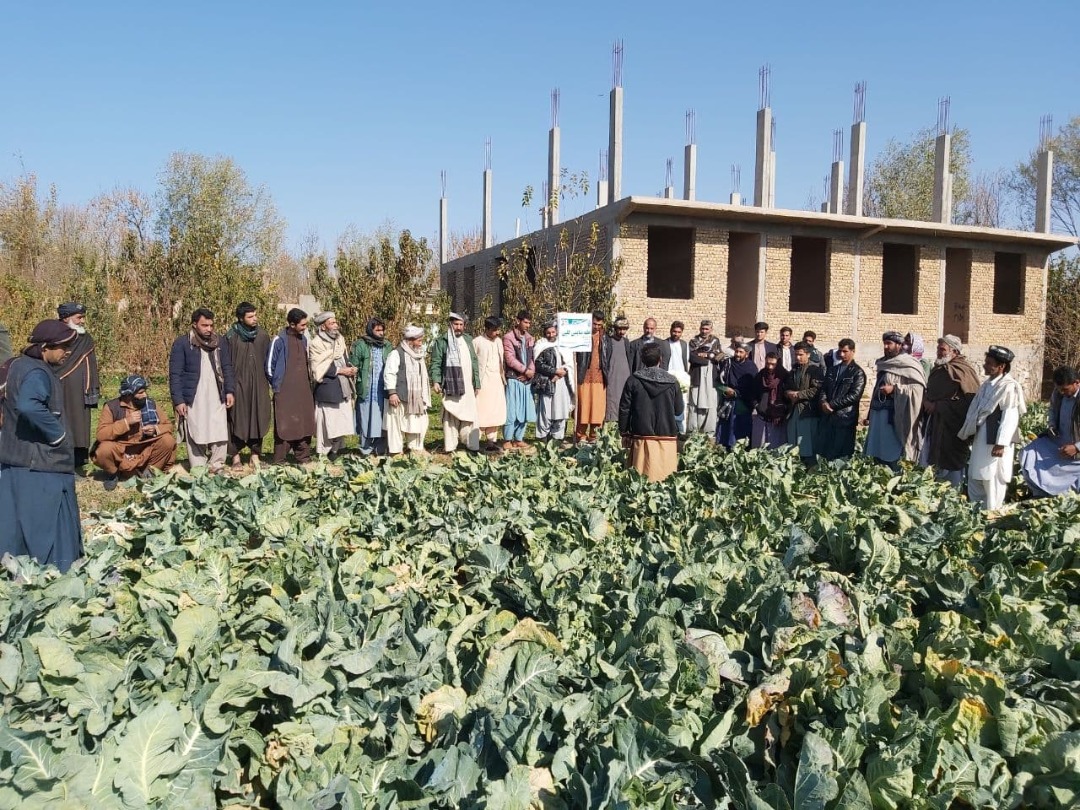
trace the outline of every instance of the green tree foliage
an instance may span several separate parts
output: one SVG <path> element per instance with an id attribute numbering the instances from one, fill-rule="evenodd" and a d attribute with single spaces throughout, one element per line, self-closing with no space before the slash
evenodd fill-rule
<path id="1" fill-rule="evenodd" d="M 1075 116 L 1057 131 L 1050 141 L 1050 147 L 1054 153 L 1051 205 L 1053 230 L 1080 237 L 1080 116 Z M 1037 182 L 1037 153 L 1033 152 L 1027 159 L 1019 164 L 1010 177 L 1009 186 L 1015 197 L 1022 221 L 1026 227 L 1033 227 Z"/>
<path id="2" fill-rule="evenodd" d="M 369 318 L 378 317 L 387 323 L 387 335 L 396 342 L 408 324 L 426 324 L 438 319 L 442 309 L 438 293 L 432 289 L 433 280 L 437 278 L 433 253 L 425 238 L 415 239 L 408 229 L 395 235 L 387 226 L 372 236 L 348 235 L 339 242 L 332 269 L 324 256 L 315 257 L 313 262 L 312 293 L 325 309 L 334 311 L 347 338 L 352 341 L 360 337 Z"/>
<path id="3" fill-rule="evenodd" d="M 929 128 L 917 132 L 907 143 L 891 139 L 871 164 L 867 171 L 864 210 L 868 216 L 928 221 L 932 218 L 936 129 Z M 955 128 L 952 133 L 950 170 L 953 174 L 953 198 L 955 219 L 965 221 L 970 199 L 970 139 L 967 129 Z"/>
<path id="4" fill-rule="evenodd" d="M 1080 369 L 1080 256 L 1059 254 L 1049 262 L 1047 301 L 1047 315 L 1045 331 L 1045 361 L 1052 368 L 1065 365 Z"/>

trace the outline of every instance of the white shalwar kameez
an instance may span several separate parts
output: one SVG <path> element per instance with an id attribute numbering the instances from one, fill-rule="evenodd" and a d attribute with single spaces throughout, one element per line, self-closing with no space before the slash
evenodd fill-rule
<path id="1" fill-rule="evenodd" d="M 473 376 L 472 359 L 468 345 L 463 337 L 455 337 L 451 334 L 448 338 L 455 341 L 464 383 L 464 394 L 456 397 L 443 397 L 442 425 L 444 433 L 444 450 L 448 453 L 456 452 L 459 443 L 464 444 L 467 449 L 474 452 L 479 451 L 479 438 L 478 413 L 476 392 L 473 388 Z"/>
<path id="2" fill-rule="evenodd" d="M 968 496 L 971 501 L 979 501 L 986 510 L 999 510 L 1004 503 L 1008 484 L 1012 480 L 1015 443 L 1019 438 L 1019 420 L 1026 408 L 1022 391 L 1014 378 L 1005 374 L 983 382 L 978 393 L 969 408 L 968 417 L 959 434 L 963 439 L 975 425 L 974 437 L 968 468 Z M 1001 408 L 1001 419 L 995 436 L 987 437 L 987 416 L 997 408 Z M 994 457 L 991 452 L 996 444 L 1004 448 L 1002 457 Z"/>
<path id="3" fill-rule="evenodd" d="M 387 449 L 390 454 L 400 454 L 406 447 L 412 452 L 424 452 L 424 441 L 429 425 L 429 419 L 426 408 L 422 414 L 406 414 L 406 402 L 401 402 L 396 408 L 390 404 L 389 395 L 397 390 L 398 375 L 406 372 L 401 367 L 401 352 L 395 349 L 389 353 L 384 370 L 384 379 L 387 395 L 385 403 L 384 417 L 387 439 Z M 430 408 L 430 389 L 424 392 L 424 405 Z"/>

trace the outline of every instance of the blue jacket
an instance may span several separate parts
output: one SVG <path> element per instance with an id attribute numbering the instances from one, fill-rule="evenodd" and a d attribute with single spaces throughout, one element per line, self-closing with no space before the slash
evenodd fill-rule
<path id="1" fill-rule="evenodd" d="M 272 340 L 267 360 L 266 376 L 274 395 L 279 393 L 286 373 L 287 347 L 285 340 L 287 336 L 287 329 L 282 329 Z M 308 346 L 307 334 L 303 334 L 302 338 L 305 356 L 307 356 Z"/>
<path id="2" fill-rule="evenodd" d="M 192 405 L 200 379 L 203 349 L 192 345 L 190 335 L 184 335 L 174 340 L 169 359 L 169 386 L 171 398 L 174 407 L 181 404 Z M 229 347 L 225 338 L 219 338 L 218 349 L 212 354 L 211 359 L 218 367 L 220 374 L 217 384 L 220 399 L 224 402 L 227 394 L 235 394 L 235 380 Z"/>

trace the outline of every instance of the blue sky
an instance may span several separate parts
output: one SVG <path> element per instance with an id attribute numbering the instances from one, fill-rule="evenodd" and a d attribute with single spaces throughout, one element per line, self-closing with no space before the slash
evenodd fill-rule
<path id="1" fill-rule="evenodd" d="M 1036 145 L 1039 116 L 1050 112 L 1058 125 L 1080 112 L 1080 52 L 1055 38 L 1080 24 L 1080 2 L 1047 0 L 1035 8 L 1004 0 L 887 3 L 849 2 L 516 3 L 218 2 L 146 3 L 102 2 L 8 2 L 0 32 L 5 69 L 0 85 L 0 180 L 31 170 L 46 184 L 56 183 L 62 202 L 80 203 L 120 185 L 152 191 L 165 160 L 173 150 L 232 156 L 255 184 L 265 184 L 288 223 L 290 244 L 312 229 L 330 247 L 348 224 L 367 231 L 388 220 L 431 238 L 438 230 L 439 171 L 447 170 L 452 230 L 479 227 L 484 140 L 493 142 L 494 228 L 499 239 L 513 237 L 517 216 L 527 230 L 538 218 L 520 207 L 524 186 L 539 188 L 545 174 L 550 90 L 560 87 L 563 166 L 595 177 L 599 150 L 606 147 L 612 41 L 625 40 L 625 125 L 624 194 L 655 194 L 663 187 L 666 157 L 674 157 L 679 192 L 686 109 L 697 110 L 698 199 L 727 200 L 731 163 L 741 164 L 743 195 L 751 194 L 758 67 L 770 63 L 777 130 L 777 205 L 802 209 L 829 169 L 833 129 L 850 125 L 854 82 L 868 81 L 869 158 L 891 137 L 903 138 L 935 122 L 937 97 L 951 95 L 953 123 L 970 129 L 976 172 L 1012 166 Z M 563 202 L 563 218 L 581 212 L 584 200 Z"/>

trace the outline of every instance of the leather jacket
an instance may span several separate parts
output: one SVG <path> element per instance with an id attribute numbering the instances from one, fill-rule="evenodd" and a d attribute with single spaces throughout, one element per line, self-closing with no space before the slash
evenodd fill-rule
<path id="1" fill-rule="evenodd" d="M 859 406 L 866 384 L 866 373 L 857 362 L 853 361 L 849 365 L 839 364 L 827 368 L 818 401 L 819 406 L 826 401 L 835 411 L 830 415 L 835 423 L 850 425 L 857 422 L 859 414 Z"/>

